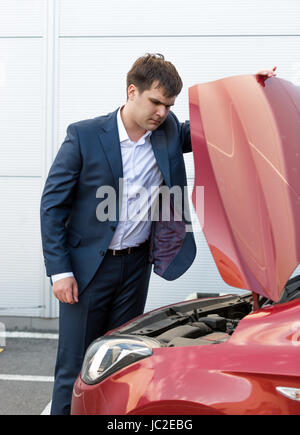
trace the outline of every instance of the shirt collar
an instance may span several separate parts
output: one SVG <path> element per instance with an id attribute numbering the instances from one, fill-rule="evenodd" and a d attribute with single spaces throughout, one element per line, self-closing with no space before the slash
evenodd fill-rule
<path id="1" fill-rule="evenodd" d="M 118 128 L 119 136 L 120 143 L 127 141 L 128 141 L 132 142 L 128 135 L 121 117 L 121 110 L 123 106 L 121 107 L 120 107 L 117 113 L 117 124 Z M 139 144 L 144 143 L 147 137 L 151 137 L 150 136 L 152 133 L 153 132 L 149 130 L 138 140 L 137 144 Z"/>

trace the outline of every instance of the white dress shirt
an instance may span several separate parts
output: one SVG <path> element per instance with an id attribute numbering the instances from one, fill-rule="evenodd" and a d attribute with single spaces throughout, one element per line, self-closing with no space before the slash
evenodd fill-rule
<path id="1" fill-rule="evenodd" d="M 118 110 L 117 117 L 117 121 L 123 168 L 123 191 L 119 221 L 116 230 L 108 248 L 117 250 L 140 245 L 150 237 L 151 225 L 150 212 L 156 201 L 160 185 L 162 184 L 163 178 L 155 158 L 150 140 L 151 131 L 147 131 L 137 142 L 130 140 L 121 117 L 121 109 Z M 60 279 L 73 276 L 73 272 L 60 273 L 51 277 L 53 283 Z"/>

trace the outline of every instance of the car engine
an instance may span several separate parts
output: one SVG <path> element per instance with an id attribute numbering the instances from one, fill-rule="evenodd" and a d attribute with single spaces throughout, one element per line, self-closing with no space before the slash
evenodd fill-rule
<path id="1" fill-rule="evenodd" d="M 241 319 L 252 311 L 252 294 L 248 292 L 245 296 L 232 295 L 228 295 L 215 298 L 208 298 L 185 302 L 159 309 L 149 313 L 141 317 L 113 332 L 119 334 L 128 334 L 152 337 L 159 341 L 162 346 L 167 347 L 207 345 L 220 343 L 226 341 L 233 332 Z"/>
<path id="2" fill-rule="evenodd" d="M 155 338 L 160 343 L 162 347 L 174 347 L 208 345 L 221 343 L 227 340 L 235 330 L 241 320 L 247 315 L 253 311 L 253 297 L 252 292 L 246 292 L 243 295 L 231 294 L 215 297 L 208 297 L 205 293 L 204 297 L 189 301 L 183 302 L 155 310 L 128 323 L 118 329 L 113 331 L 113 334 L 128 334 Z M 300 275 L 289 280 L 286 285 L 279 303 L 287 302 L 300 297 Z M 260 309 L 275 303 L 261 296 L 258 301 Z"/>

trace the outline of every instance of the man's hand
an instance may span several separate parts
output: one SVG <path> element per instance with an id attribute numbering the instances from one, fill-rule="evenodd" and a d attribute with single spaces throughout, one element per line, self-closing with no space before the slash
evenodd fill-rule
<path id="1" fill-rule="evenodd" d="M 74 277 L 69 277 L 58 280 L 54 283 L 52 289 L 55 296 L 58 299 L 62 302 L 65 303 L 73 304 L 78 302 L 78 288 L 77 283 Z"/>
<path id="2" fill-rule="evenodd" d="M 266 79 L 267 78 L 271 77 L 276 76 L 276 72 L 275 72 L 277 67 L 275 66 L 271 69 L 265 69 L 258 72 L 257 75 L 262 76 L 262 78 Z"/>

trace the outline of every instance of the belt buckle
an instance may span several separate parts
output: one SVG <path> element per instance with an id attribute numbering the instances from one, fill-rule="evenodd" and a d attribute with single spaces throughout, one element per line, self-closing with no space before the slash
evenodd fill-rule
<path id="1" fill-rule="evenodd" d="M 112 255 L 114 256 L 118 256 L 123 254 L 118 253 L 122 251 L 124 253 L 130 254 L 132 251 L 132 247 L 127 247 L 129 248 L 126 248 L 122 250 L 112 250 Z"/>

